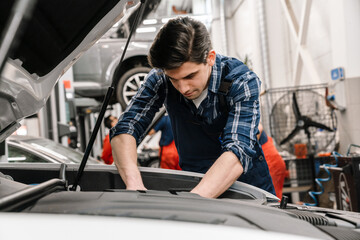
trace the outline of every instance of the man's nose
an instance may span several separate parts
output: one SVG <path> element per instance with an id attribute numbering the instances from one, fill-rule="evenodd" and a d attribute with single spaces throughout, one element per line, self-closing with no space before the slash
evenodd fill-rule
<path id="1" fill-rule="evenodd" d="M 189 89 L 190 91 L 190 87 L 188 83 L 184 80 L 178 80 L 177 84 L 178 86 L 178 90 L 181 94 L 185 94 Z"/>

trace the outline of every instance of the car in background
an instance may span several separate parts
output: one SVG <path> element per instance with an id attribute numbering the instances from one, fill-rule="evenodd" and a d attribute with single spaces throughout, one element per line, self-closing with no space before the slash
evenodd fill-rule
<path id="1" fill-rule="evenodd" d="M 7 138 L 8 156 L 7 163 L 63 163 L 70 164 L 74 163 L 77 164 L 81 163 L 84 153 L 75 149 L 68 147 L 49 139 L 31 136 L 12 135 Z M 160 166 L 159 154 L 158 149 L 144 148 L 138 152 L 138 165 L 144 167 L 148 167 L 159 168 Z M 89 155 L 87 164 L 104 164 L 104 161 L 99 161 Z"/>
<path id="2" fill-rule="evenodd" d="M 209 27 L 212 19 L 203 1 L 196 0 L 192 1 L 183 0 L 177 1 L 153 0 L 147 0 L 145 4 L 144 14 L 139 25 L 130 42 L 120 70 L 120 78 L 115 80 L 116 84 L 112 102 L 119 102 L 124 110 L 143 82 L 146 76 L 151 69 L 147 60 L 147 55 L 153 41 L 157 33 L 163 25 L 169 18 L 181 15 L 187 15 L 199 19 Z M 75 93 L 77 97 L 87 97 L 94 98 L 101 101 L 106 93 L 113 80 L 114 74 L 118 66 L 117 65 L 122 55 L 133 20 L 134 11 L 128 18 L 123 19 L 118 22 L 81 57 L 73 66 L 74 86 Z"/>
<path id="3" fill-rule="evenodd" d="M 75 163 L 79 164 L 83 157 L 83 153 L 68 147 L 66 147 L 49 139 L 37 137 L 27 136 L 13 135 L 7 138 L 8 154 L 8 162 L 11 163 L 64 163 L 68 164 Z M 102 162 L 98 161 L 90 156 L 87 164 L 102 164 Z"/>

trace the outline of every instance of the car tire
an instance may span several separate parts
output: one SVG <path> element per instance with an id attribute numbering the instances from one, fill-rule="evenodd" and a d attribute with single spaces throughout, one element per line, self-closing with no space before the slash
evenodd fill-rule
<path id="1" fill-rule="evenodd" d="M 119 81 L 116 90 L 116 94 L 117 100 L 120 104 L 123 110 L 126 108 L 129 103 L 131 99 L 136 93 L 145 79 L 146 75 L 148 74 L 151 69 L 152 68 L 146 67 L 138 67 L 131 69 L 126 72 L 122 76 Z"/>

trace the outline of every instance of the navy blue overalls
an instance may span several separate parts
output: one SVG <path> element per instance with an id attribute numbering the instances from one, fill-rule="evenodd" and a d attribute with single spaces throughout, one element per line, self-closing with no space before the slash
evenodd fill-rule
<path id="1" fill-rule="evenodd" d="M 184 98 L 172 85 L 169 80 L 168 85 L 168 97 L 166 107 L 171 120 L 175 143 L 179 154 L 179 164 L 182 169 L 186 171 L 205 173 L 219 157 L 222 153 L 221 147 L 221 143 L 219 139 L 224 128 L 228 117 L 228 111 L 221 112 L 211 125 L 202 120 L 200 115 L 196 115 L 196 106 L 191 102 L 187 103 Z M 275 195 L 274 189 L 265 158 L 260 146 L 257 142 L 255 145 L 257 156 L 253 160 L 253 166 L 246 174 L 242 174 L 238 180 L 263 189 Z"/>

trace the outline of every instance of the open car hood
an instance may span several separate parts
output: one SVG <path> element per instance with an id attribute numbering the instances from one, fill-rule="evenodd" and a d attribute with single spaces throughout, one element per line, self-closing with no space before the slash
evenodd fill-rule
<path id="1" fill-rule="evenodd" d="M 84 172 L 84 177 L 77 191 L 68 191 L 67 186 L 74 183 L 78 165 L 38 164 L 0 164 L 0 171 L 5 176 L 0 178 L 0 224 L 2 228 L 0 239 L 22 239 L 25 234 L 41 239 L 65 239 L 69 235 L 72 239 L 78 236 L 88 239 L 98 239 L 100 235 L 106 237 L 106 232 L 103 227 L 95 224 L 100 222 L 116 227 L 118 233 L 126 238 L 137 239 L 203 239 L 230 239 L 240 236 L 244 239 L 340 239 L 360 239 L 360 213 L 291 204 L 281 207 L 276 197 L 260 189 L 241 182 L 236 182 L 217 199 L 207 199 L 190 192 L 202 179 L 203 174 L 173 170 L 154 168 L 139 168 L 145 187 L 150 190 L 140 191 L 125 190 L 125 185 L 114 165 L 88 165 Z M 22 231 L 15 230 L 22 225 Z M 59 230 L 59 226 L 66 231 Z"/>
<path id="2" fill-rule="evenodd" d="M 127 21 L 140 5 L 139 1 L 115 0 L 88 0 L 66 1 L 56 0 L 52 1 L 42 0 L 37 1 L 33 4 L 29 4 L 28 8 L 20 5 L 26 1 L 1 0 L 0 5 L 0 30 L 2 38 L 0 45 L 0 63 L 3 68 L 0 81 L 0 143 L 20 126 L 19 122 L 24 118 L 38 112 L 45 104 L 59 78 L 69 69 L 84 52 L 88 49 L 109 29 L 118 21 Z M 11 18 L 15 22 L 21 10 L 21 6 L 24 10 L 23 20 L 19 27 L 11 27 Z M 6 39 L 13 31 L 17 31 L 15 38 Z M 6 55 L 1 62 L 1 55 Z M 6 45 L 13 45 L 8 49 Z"/>

